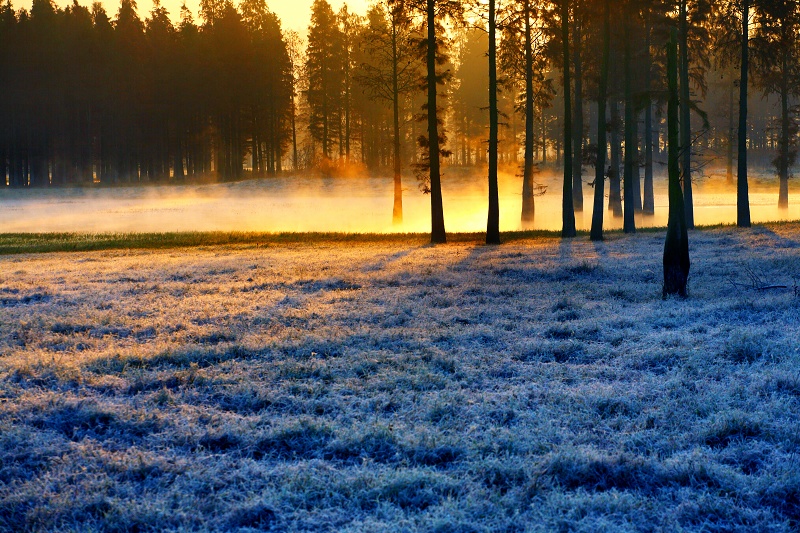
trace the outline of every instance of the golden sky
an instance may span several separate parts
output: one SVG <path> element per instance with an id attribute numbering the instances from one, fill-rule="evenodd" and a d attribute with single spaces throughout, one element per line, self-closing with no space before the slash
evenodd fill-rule
<path id="1" fill-rule="evenodd" d="M 271 2 L 267 0 L 268 8 L 276 13 L 281 20 L 283 29 L 289 29 L 297 31 L 302 35 L 306 34 L 310 18 L 311 6 L 314 0 L 275 0 Z M 162 4 L 169 12 L 174 22 L 178 20 L 180 13 L 180 8 L 184 0 L 162 0 Z M 350 11 L 363 15 L 367 9 L 370 0 L 347 0 Z M 152 0 L 137 0 L 139 14 L 144 20 L 152 8 Z M 118 9 L 118 0 L 101 0 L 112 19 L 113 19 Z M 197 22 L 197 16 L 199 0 L 185 0 L 186 5 L 193 13 Z M 12 4 L 17 8 L 23 7 L 30 10 L 30 1 L 12 0 Z M 345 0 L 328 0 L 332 6 L 334 10 L 338 10 Z M 72 4 L 72 0 L 55 0 L 56 4 L 62 8 Z M 78 0 L 79 4 L 90 7 L 94 0 Z"/>

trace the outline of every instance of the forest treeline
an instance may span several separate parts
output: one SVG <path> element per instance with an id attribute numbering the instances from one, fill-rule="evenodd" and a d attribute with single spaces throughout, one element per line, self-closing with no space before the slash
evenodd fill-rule
<path id="1" fill-rule="evenodd" d="M 101 183 L 177 182 L 209 176 L 224 180 L 314 167 L 330 173 L 353 166 L 394 171 L 396 221 L 402 217 L 402 172 L 415 168 L 422 188 L 440 203 L 440 164 L 518 168 L 523 178 L 523 221 L 531 219 L 538 187 L 534 173 L 542 163 L 566 167 L 573 210 L 582 210 L 585 188 L 608 180 L 609 210 L 616 215 L 653 211 L 653 174 L 666 163 L 666 41 L 671 28 L 678 30 L 680 107 L 681 176 L 690 227 L 692 223 L 692 178 L 711 160 L 724 161 L 728 181 L 747 172 L 740 159 L 748 151 L 763 163 L 771 160 L 780 179 L 780 205 L 786 205 L 797 137 L 796 98 L 800 90 L 800 6 L 792 0 L 524 0 L 460 2 L 453 0 L 380 0 L 362 17 L 343 7 L 336 12 L 325 0 L 314 1 L 306 40 L 285 29 L 263 0 L 202 0 L 197 22 L 185 6 L 176 17 L 156 2 L 143 19 L 134 0 L 123 0 L 112 15 L 99 4 L 58 8 L 49 0 L 34 0 L 29 10 L 0 5 L 0 177 L 0 183 L 14 187 Z"/>

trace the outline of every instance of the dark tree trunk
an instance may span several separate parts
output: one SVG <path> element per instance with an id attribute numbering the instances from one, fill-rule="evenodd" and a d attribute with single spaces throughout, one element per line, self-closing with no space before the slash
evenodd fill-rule
<path id="1" fill-rule="evenodd" d="M 393 224 L 401 224 L 403 220 L 402 189 L 401 166 L 401 155 L 399 105 L 398 72 L 397 29 L 394 15 L 392 15 L 392 35 L 391 39 L 392 47 L 392 93 L 393 115 L 393 167 L 394 175 Z"/>
<path id="2" fill-rule="evenodd" d="M 180 121 L 176 121 L 176 132 L 173 157 L 173 179 L 183 182 L 185 178 L 185 171 L 183 159 L 183 150 L 182 141 L 183 135 Z"/>
<path id="3" fill-rule="evenodd" d="M 350 64 L 349 49 L 346 54 L 345 63 L 345 117 L 344 138 L 345 146 L 344 150 L 345 155 L 345 159 L 349 164 L 350 158 L 350 147 L 351 127 L 350 123 L 351 105 L 350 99 L 351 97 Z"/>
<path id="4" fill-rule="evenodd" d="M 541 125 L 542 129 L 541 130 L 542 136 L 541 140 L 542 154 L 541 160 L 543 165 L 547 165 L 547 139 L 546 122 L 546 118 L 544 109 L 542 109 Z"/>
<path id="5" fill-rule="evenodd" d="M 645 54 L 645 122 L 644 126 L 645 160 L 645 171 L 643 197 L 643 213 L 646 215 L 654 215 L 653 165 L 653 132 L 652 109 L 651 86 L 652 60 L 650 51 L 652 27 L 648 18 L 646 31 Z"/>
<path id="6" fill-rule="evenodd" d="M 618 102 L 616 98 L 612 97 L 610 102 L 611 120 L 612 127 L 611 132 L 610 162 L 609 179 L 609 209 L 614 217 L 622 217 L 621 189 L 620 174 L 619 175 L 620 165 L 621 143 L 619 134 L 620 116 Z"/>
<path id="7" fill-rule="evenodd" d="M 569 37 L 569 14 L 570 4 L 569 0 L 562 0 L 561 11 L 561 24 L 564 86 L 564 128 L 563 132 L 564 152 L 564 176 L 562 200 L 562 238 L 570 238 L 576 235 L 575 219 L 572 194 L 572 122 L 570 68 Z"/>
<path id="8" fill-rule="evenodd" d="M 260 165 L 260 139 L 256 132 L 257 132 L 259 126 L 255 106 L 251 109 L 253 129 L 251 139 L 251 159 L 252 161 L 251 168 L 253 175 L 257 175 L 260 171 L 265 170 Z"/>
<path id="9" fill-rule="evenodd" d="M 673 28 L 667 50 L 667 69 L 669 96 L 668 107 L 668 163 L 669 185 L 669 217 L 663 257 L 664 281 L 662 297 L 670 295 L 686 296 L 686 288 L 690 266 L 688 242 L 688 234 L 684 209 L 684 202 L 679 180 L 680 173 L 679 166 L 678 113 L 679 101 L 677 83 L 677 48 L 675 31 Z"/>
<path id="10" fill-rule="evenodd" d="M 784 209 L 788 208 L 788 195 L 789 159 L 790 141 L 789 136 L 790 122 L 788 96 L 789 90 L 789 60 L 785 53 L 782 59 L 781 86 L 780 94 L 781 98 L 781 129 L 779 149 L 779 199 L 778 204 L 779 208 Z"/>
<path id="11" fill-rule="evenodd" d="M 606 132 L 607 127 L 606 118 L 607 87 L 610 53 L 610 0 L 605 0 L 604 5 L 603 36 L 603 50 L 601 68 L 598 83 L 598 117 L 596 166 L 593 210 L 590 240 L 598 241 L 603 239 L 604 187 L 605 166 L 607 145 Z"/>
<path id="12" fill-rule="evenodd" d="M 740 75 L 739 121 L 738 142 L 737 185 L 737 227 L 751 227 L 747 172 L 747 94 L 749 59 L 749 0 L 742 0 L 742 21 Z"/>
<path id="13" fill-rule="evenodd" d="M 680 49 L 680 128 L 682 165 L 683 189 L 687 226 L 690 230 L 694 228 L 693 202 L 691 171 L 691 124 L 689 78 L 688 41 L 688 24 L 686 0 L 680 0 L 680 38 L 681 42 Z"/>
<path id="14" fill-rule="evenodd" d="M 6 187 L 9 180 L 7 180 L 8 171 L 7 158 L 7 146 L 5 138 L 0 138 L 0 187 Z"/>
<path id="15" fill-rule="evenodd" d="M 635 98 L 633 103 L 634 113 L 634 119 L 631 125 L 633 142 L 632 151 L 633 158 L 632 165 L 632 177 L 634 208 L 634 213 L 641 214 L 642 210 L 642 191 L 640 171 L 640 163 L 641 159 L 640 154 L 639 121 L 639 114 L 637 110 L 637 102 Z"/>
<path id="16" fill-rule="evenodd" d="M 489 65 L 489 116 L 490 122 L 489 126 L 490 132 L 489 138 L 488 167 L 488 175 L 489 201 L 486 240 L 486 244 L 500 244 L 499 221 L 498 164 L 498 121 L 497 88 L 496 45 L 495 0 L 489 0 L 489 49 L 488 53 Z"/>
<path id="17" fill-rule="evenodd" d="M 534 195 L 534 144 L 535 140 L 534 123 L 533 68 L 530 3 L 531 0 L 524 0 L 525 20 L 525 138 L 522 198 L 522 207 L 521 220 L 523 227 L 531 225 L 534 219 L 535 208 Z"/>
<path id="18" fill-rule="evenodd" d="M 297 143 L 296 120 L 296 103 L 295 99 L 294 74 L 292 74 L 291 97 L 291 125 L 292 147 L 292 167 L 294 171 L 298 171 L 298 156 Z"/>
<path id="19" fill-rule="evenodd" d="M 632 57 L 628 22 L 626 22 L 624 49 L 624 73 L 623 77 L 625 101 L 625 130 L 624 175 L 623 183 L 624 189 L 624 209 L 623 232 L 628 233 L 635 233 L 635 194 L 633 180 L 633 168 L 636 158 L 636 153 L 635 124 L 636 118 L 632 87 Z"/>
<path id="20" fill-rule="evenodd" d="M 427 95 L 428 149 L 430 171 L 431 219 L 431 243 L 446 243 L 446 237 L 443 212 L 440 170 L 440 156 L 437 109 L 436 39 L 435 0 L 427 0 L 427 42 L 428 46 L 427 53 Z"/>
<path id="21" fill-rule="evenodd" d="M 729 123 L 728 136 L 727 154 L 726 163 L 726 182 L 733 185 L 733 166 L 735 135 L 736 125 L 734 117 L 734 82 L 729 83 L 728 116 Z"/>
<path id="22" fill-rule="evenodd" d="M 574 99 L 573 148 L 574 153 L 573 162 L 573 206 L 575 211 L 583 211 L 582 171 L 583 157 L 583 111 L 582 66 L 581 51 L 582 39 L 581 26 L 576 15 L 573 24 L 573 49 L 575 76 L 574 85 Z"/>

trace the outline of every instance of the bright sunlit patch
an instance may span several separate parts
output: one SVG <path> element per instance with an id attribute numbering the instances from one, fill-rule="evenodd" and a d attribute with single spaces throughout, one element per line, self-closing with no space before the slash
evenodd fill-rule
<path id="1" fill-rule="evenodd" d="M 58 190 L 3 190 L 0 194 L 4 207 L 0 212 L 0 223 L 6 232 L 154 232 L 177 231 L 340 232 L 361 233 L 430 232 L 430 197 L 419 192 L 412 178 L 407 178 L 404 184 L 402 225 L 392 225 L 392 186 L 390 177 L 337 179 L 305 176 L 287 176 L 234 183 L 169 187 L 131 187 Z M 479 232 L 485 230 L 487 214 L 487 184 L 482 172 L 462 176 L 455 169 L 446 169 L 443 181 L 443 198 L 446 230 L 450 232 Z M 736 223 L 735 185 L 718 178 L 708 178 L 694 184 L 695 222 L 699 225 Z M 800 219 L 800 203 L 793 200 L 800 192 L 794 186 L 790 191 L 790 207 L 781 211 L 777 207 L 777 183 L 755 180 L 751 186 L 750 201 L 753 222 Z M 548 188 L 546 194 L 537 198 L 533 229 L 561 230 L 561 176 L 553 172 L 536 178 Z M 521 188 L 520 178 L 510 174 L 500 174 L 500 213 L 501 231 L 520 230 Z M 665 226 L 668 213 L 665 179 L 657 175 L 655 189 L 655 214 L 651 216 L 636 215 L 637 227 Z M 593 189 L 584 183 L 584 211 L 576 213 L 577 229 L 587 229 L 591 226 Z M 622 228 L 622 217 L 612 217 L 605 199 L 604 224 L 608 229 Z"/>

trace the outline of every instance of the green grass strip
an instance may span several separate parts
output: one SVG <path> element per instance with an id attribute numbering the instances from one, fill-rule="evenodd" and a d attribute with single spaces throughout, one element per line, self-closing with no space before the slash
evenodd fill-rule
<path id="1" fill-rule="evenodd" d="M 187 247 L 223 246 L 228 245 L 261 246 L 295 244 L 335 243 L 366 243 L 373 242 L 423 244 L 428 243 L 428 233 L 387 233 L 295 232 L 269 233 L 265 232 L 166 232 L 157 233 L 0 233 L 0 255 L 57 252 L 70 252 L 124 249 L 165 249 Z M 534 230 L 501 232 L 503 243 L 537 238 L 560 239 L 560 231 Z M 471 242 L 482 243 L 485 235 L 481 232 L 448 233 L 448 242 L 457 243 Z M 642 233 L 656 233 L 665 231 L 665 227 L 648 227 L 637 229 Z M 767 222 L 758 226 L 781 226 L 797 222 Z M 719 229 L 733 226 L 722 224 L 699 227 L 697 229 Z M 621 234 L 622 230 L 606 230 L 607 235 Z M 588 237 L 588 231 L 578 231 L 578 238 Z"/>

